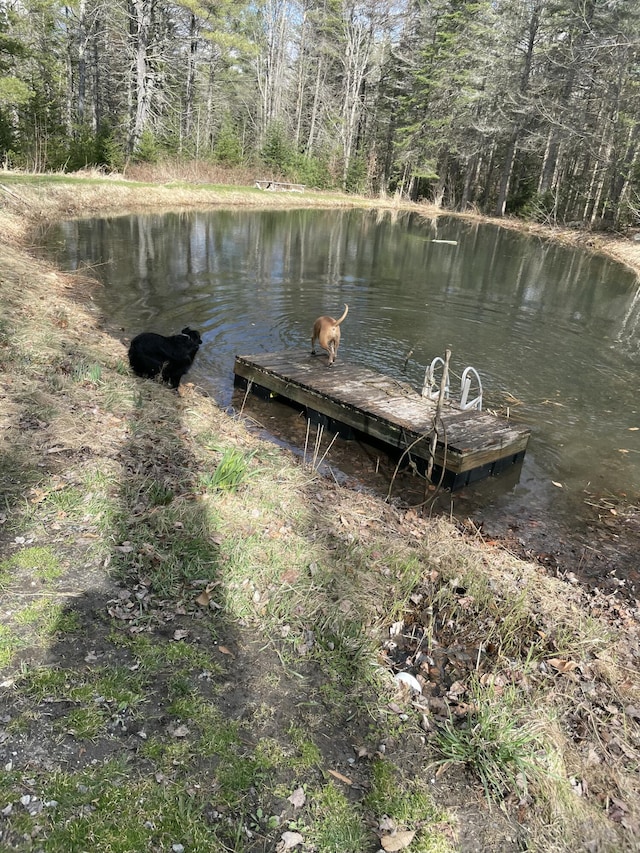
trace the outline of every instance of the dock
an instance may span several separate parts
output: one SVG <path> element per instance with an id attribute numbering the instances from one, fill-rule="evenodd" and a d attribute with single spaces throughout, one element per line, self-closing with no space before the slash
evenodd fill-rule
<path id="1" fill-rule="evenodd" d="M 437 402 L 423 396 L 408 383 L 361 366 L 339 360 L 329 368 L 325 355 L 313 356 L 307 351 L 290 350 L 282 352 L 235 356 L 234 383 L 264 396 L 277 397 L 304 410 L 311 421 L 323 425 L 347 438 L 355 436 L 381 445 L 392 455 L 398 456 L 408 448 L 412 459 L 422 471 L 426 469 L 430 456 L 430 445 Z M 462 410 L 456 402 L 447 400 L 442 410 L 438 428 L 438 439 L 434 455 L 434 471 L 444 472 L 443 483 L 454 490 L 484 477 L 496 474 L 523 460 L 531 430 L 489 412 L 474 410 Z"/>
<path id="2" fill-rule="evenodd" d="M 254 183 L 256 187 L 263 190 L 273 191 L 296 192 L 304 192 L 307 185 L 288 182 L 269 180 L 258 180 Z"/>

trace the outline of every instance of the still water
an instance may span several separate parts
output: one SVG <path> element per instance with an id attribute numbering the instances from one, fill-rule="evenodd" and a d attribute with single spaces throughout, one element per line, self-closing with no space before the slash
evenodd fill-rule
<path id="1" fill-rule="evenodd" d="M 187 324 L 201 331 L 204 342 L 189 377 L 209 391 L 224 408 L 232 404 L 234 355 L 310 346 L 310 329 L 317 314 L 341 315 L 345 301 L 349 306 L 339 357 L 421 385 L 426 365 L 449 346 L 455 375 L 471 364 L 479 371 L 485 390 L 485 407 L 503 410 L 509 404 L 511 416 L 531 427 L 532 436 L 522 469 L 513 476 L 501 476 L 473 486 L 468 502 L 479 511 L 578 518 L 586 496 L 624 493 L 634 501 L 640 491 L 640 428 L 638 368 L 640 364 L 640 282 L 626 268 L 612 261 L 499 228 L 448 217 L 431 220 L 415 213 L 330 210 L 253 211 L 237 210 L 137 216 L 63 222 L 45 235 L 46 250 L 67 270 L 90 266 L 103 282 L 96 297 L 112 326 L 123 329 L 123 339 L 147 329 L 171 335 Z"/>

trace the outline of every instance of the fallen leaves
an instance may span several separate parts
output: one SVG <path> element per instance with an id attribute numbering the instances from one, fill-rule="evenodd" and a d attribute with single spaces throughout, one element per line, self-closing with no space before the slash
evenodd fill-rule
<path id="1" fill-rule="evenodd" d="M 328 768 L 327 772 L 335 778 L 350 786 L 353 786 L 353 781 L 348 777 L 337 771 Z"/>
<path id="2" fill-rule="evenodd" d="M 206 607 L 209 605 L 211 598 L 210 592 L 207 590 L 203 590 L 200 594 L 194 601 L 201 606 Z"/>
<path id="3" fill-rule="evenodd" d="M 208 582 L 204 588 L 195 599 L 195 603 L 204 608 L 217 609 L 221 609 L 221 607 L 213 598 L 213 592 L 220 584 L 219 580 L 214 582 Z"/>
<path id="4" fill-rule="evenodd" d="M 574 661 L 558 658 L 548 659 L 547 663 L 557 671 L 562 674 L 568 674 L 574 671 L 579 665 Z"/>
<path id="5" fill-rule="evenodd" d="M 296 788 L 288 799 L 288 800 L 294 807 L 294 809 L 301 808 L 305 804 L 306 800 L 306 795 L 304 789 L 301 787 Z"/>
<path id="6" fill-rule="evenodd" d="M 284 584 L 294 584 L 298 579 L 301 573 L 296 569 L 290 569 L 285 570 L 281 576 L 281 582 Z"/>
<path id="7" fill-rule="evenodd" d="M 279 843 L 276 849 L 278 853 L 285 853 L 285 851 L 293 849 L 303 843 L 304 839 L 302 835 L 298 832 L 290 831 L 285 831 L 282 835 Z"/>

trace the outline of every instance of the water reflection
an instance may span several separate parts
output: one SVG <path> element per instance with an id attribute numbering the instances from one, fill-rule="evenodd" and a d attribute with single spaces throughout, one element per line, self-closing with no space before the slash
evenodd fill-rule
<path id="1" fill-rule="evenodd" d="M 249 211 L 234 209 L 152 216 L 135 216 L 61 223 L 46 239 L 62 265 L 73 268 L 91 263 L 104 282 L 102 306 L 114 325 L 125 329 L 129 338 L 143 329 L 171 333 L 188 324 L 202 330 L 204 342 L 191 377 L 210 390 L 223 407 L 231 404 L 234 355 L 309 345 L 311 324 L 318 314 L 341 312 L 344 301 L 351 307 L 344 327 L 340 357 L 421 384 L 426 364 L 450 346 L 456 373 L 472 363 L 482 375 L 488 405 L 502 406 L 510 399 L 512 415 L 532 426 L 533 436 L 518 485 L 507 487 L 503 478 L 474 487 L 474 496 L 483 506 L 539 508 L 549 512 L 574 512 L 586 490 L 636 493 L 640 487 L 640 437 L 637 398 L 638 386 L 640 294 L 636 277 L 615 262 L 510 231 L 452 218 L 428 219 L 416 213 L 352 211 Z"/>

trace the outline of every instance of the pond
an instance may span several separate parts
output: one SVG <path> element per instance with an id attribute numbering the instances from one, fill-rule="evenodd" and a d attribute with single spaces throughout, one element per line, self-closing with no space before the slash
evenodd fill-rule
<path id="1" fill-rule="evenodd" d="M 495 408 L 532 427 L 532 436 L 523 466 L 517 472 L 476 484 L 453 501 L 481 519 L 507 512 L 512 517 L 567 519 L 569 524 L 580 523 L 585 497 L 624 493 L 634 500 L 640 490 L 640 424 L 637 375 L 640 362 L 640 287 L 636 276 L 613 261 L 505 229 L 451 217 L 431 219 L 414 212 L 297 209 L 288 211 L 225 209 L 216 211 L 121 217 L 63 222 L 45 232 L 45 248 L 67 270 L 90 266 L 103 282 L 96 297 L 112 327 L 123 329 L 123 339 L 148 329 L 171 335 L 187 324 L 202 331 L 204 343 L 188 378 L 207 389 L 224 408 L 234 403 L 233 373 L 234 355 L 309 347 L 312 322 L 321 312 L 338 316 L 349 303 L 339 358 L 377 369 L 421 387 L 426 366 L 447 347 L 452 350 L 452 369 L 459 376 L 466 365 L 475 366 L 484 382 L 485 408 Z M 254 410 L 270 432 L 296 444 L 304 434 L 298 423 L 287 434 L 285 407 L 262 406 Z M 365 474 L 372 455 L 356 464 L 359 448 L 344 443 L 336 458 L 339 465 Z"/>

